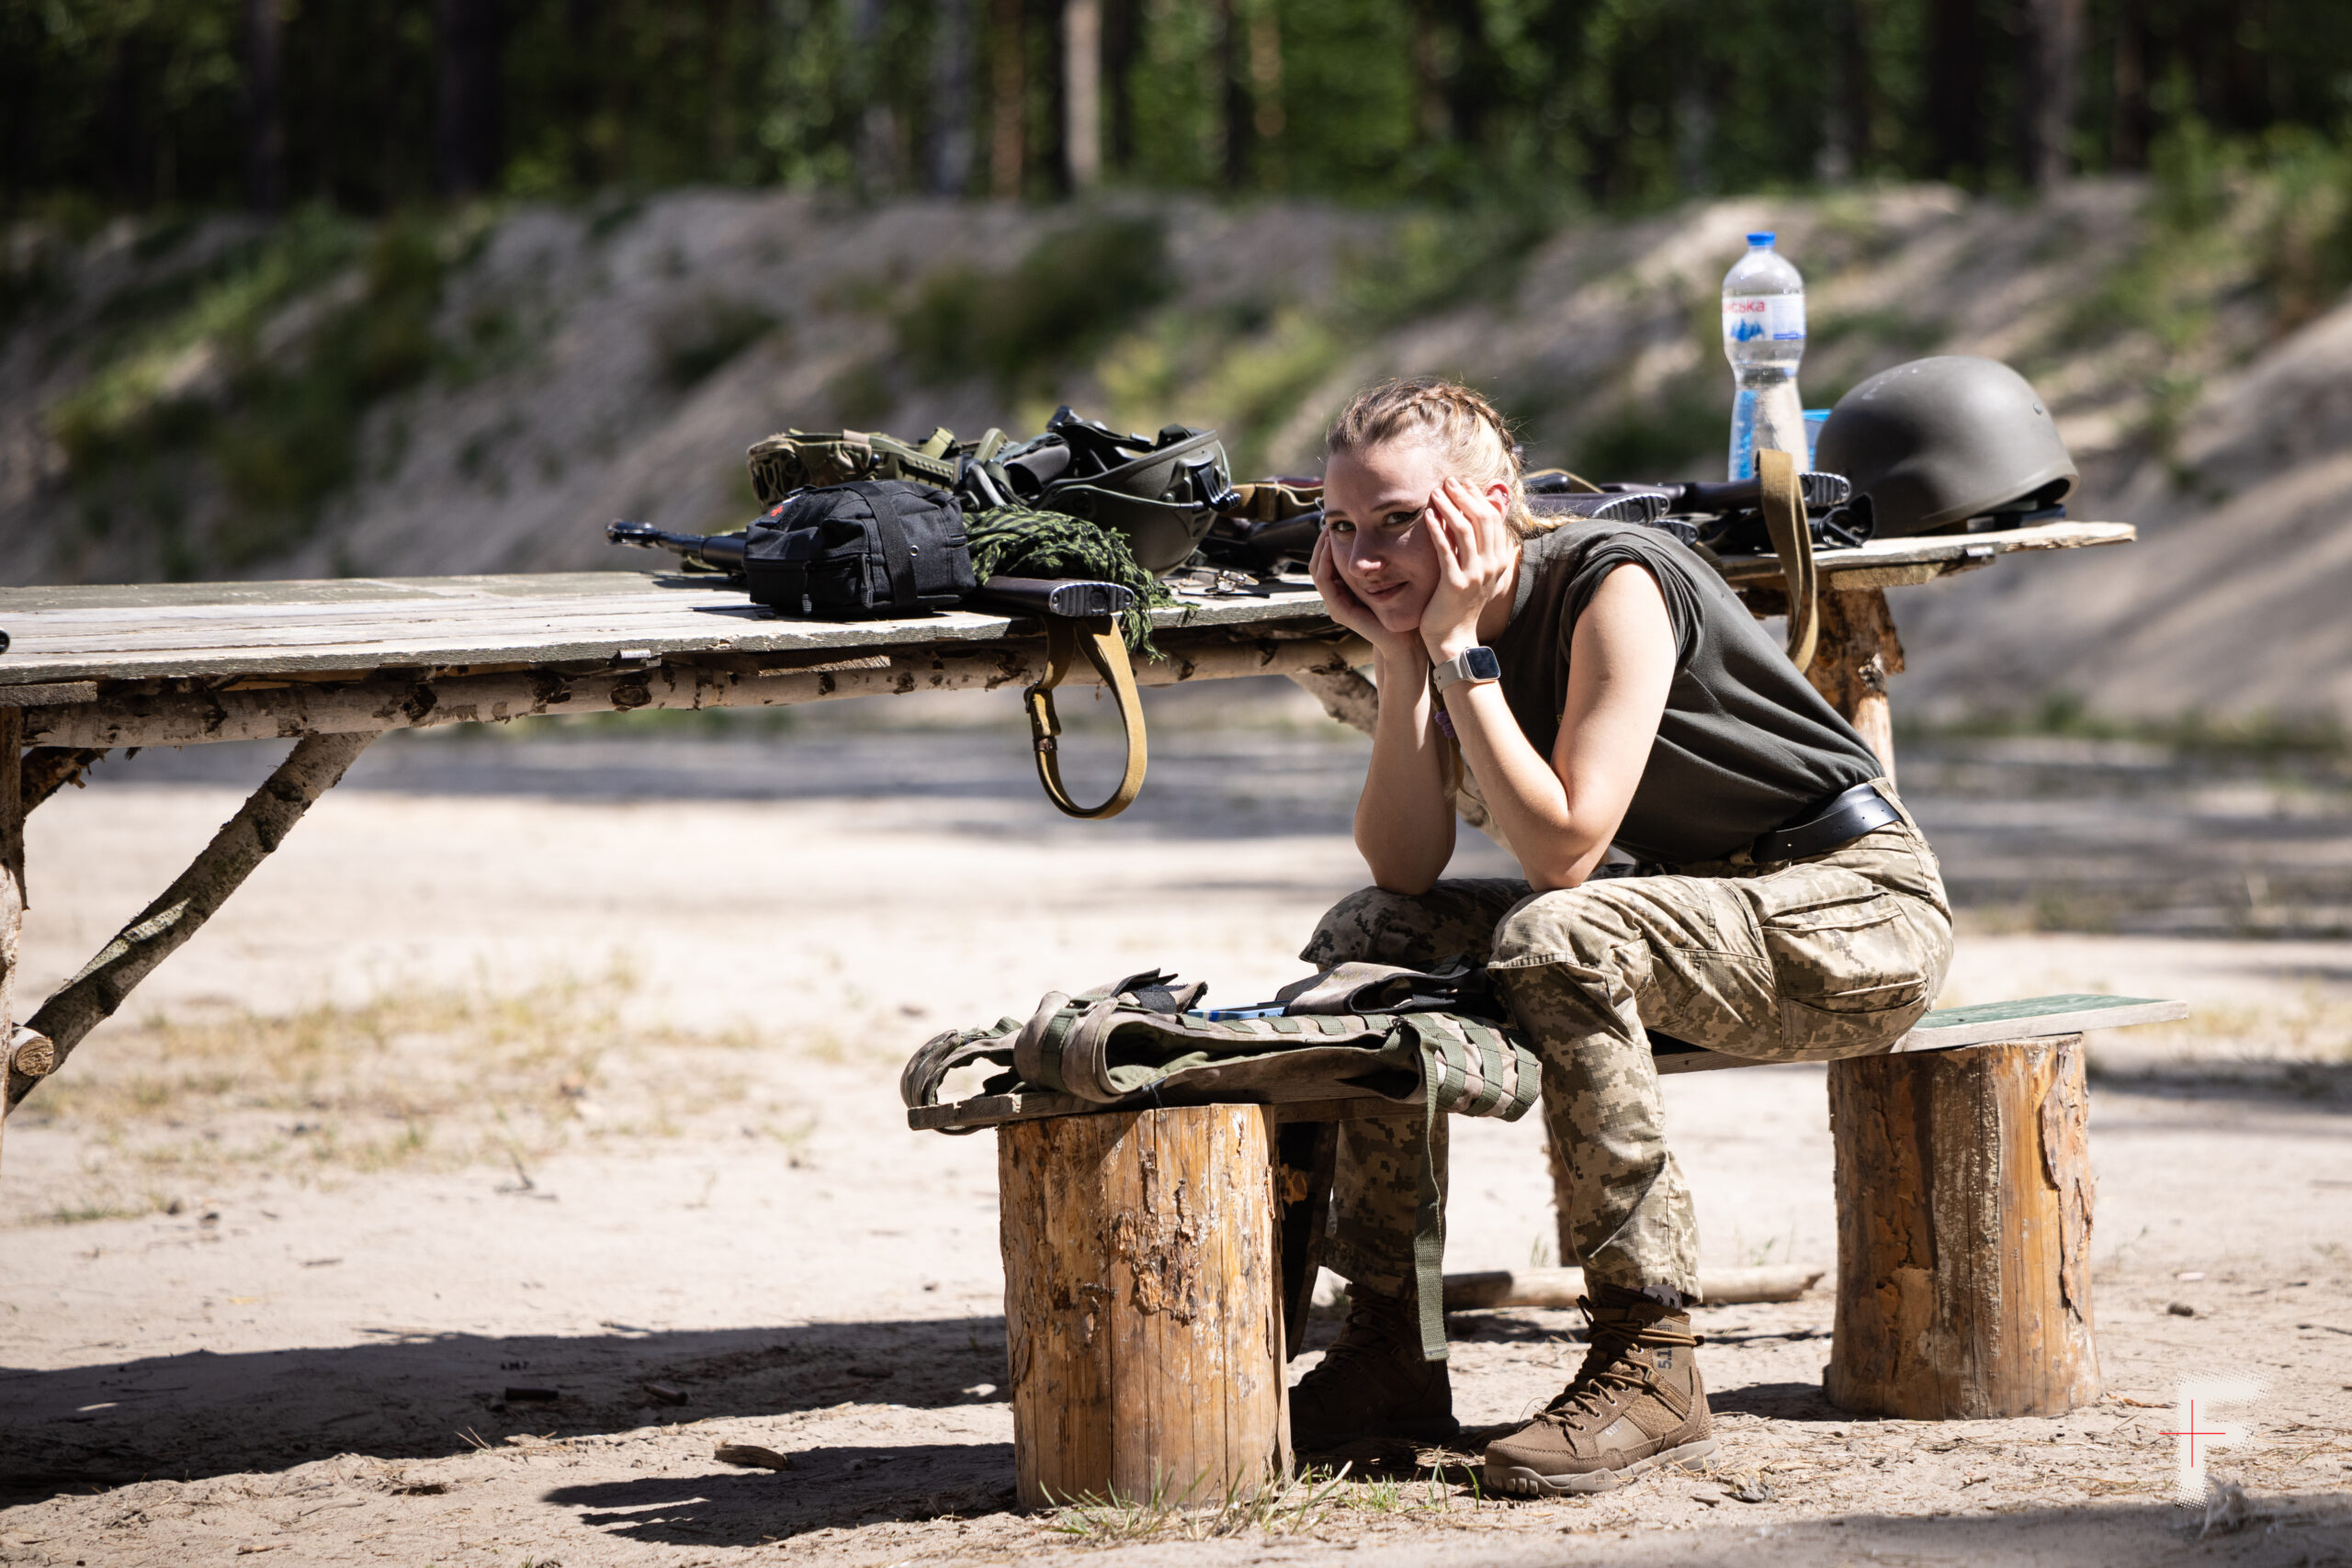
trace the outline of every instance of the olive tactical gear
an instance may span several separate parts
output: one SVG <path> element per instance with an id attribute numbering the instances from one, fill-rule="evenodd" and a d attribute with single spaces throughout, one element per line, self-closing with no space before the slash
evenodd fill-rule
<path id="1" fill-rule="evenodd" d="M 1283 990 L 1274 1005 L 1209 1013 L 1196 1010 L 1206 987 L 1150 971 L 1075 996 L 1048 992 L 1026 1024 L 1007 1016 L 991 1026 L 943 1032 L 922 1045 L 901 1072 L 900 1095 L 911 1112 L 932 1107 L 949 1073 L 981 1061 L 1003 1069 L 981 1085 L 981 1094 L 1056 1093 L 1105 1107 L 1247 1100 L 1282 1089 L 1285 1099 L 1314 1098 L 1301 1090 L 1367 1091 L 1419 1111 L 1396 1119 L 1418 1128 L 1422 1150 L 1442 1145 L 1430 1133 L 1449 1112 L 1517 1120 L 1539 1093 L 1536 1060 L 1510 1030 L 1453 1007 L 1492 1005 L 1483 977 L 1474 966 L 1456 961 L 1412 966 L 1344 963 Z M 1442 1303 L 1442 1215 L 1440 1173 L 1422 1158 L 1410 1183 L 1405 1274 L 1381 1287 L 1398 1294 L 1414 1280 L 1422 1355 L 1431 1360 L 1444 1358 Z"/>
<path id="2" fill-rule="evenodd" d="M 1476 991 L 1477 971 L 1458 963 L 1413 968 L 1374 964 L 1339 964 L 1291 988 L 1280 1005 L 1211 1012 L 1198 1010 L 1206 987 L 1154 970 L 1074 995 L 1048 992 L 1026 1023 L 1008 1017 L 990 1026 L 943 1032 L 926 1043 L 908 1063 L 900 1080 L 902 1099 L 910 1109 L 933 1105 L 948 1073 L 982 1061 L 1002 1069 L 981 1087 L 982 1094 L 1060 1093 L 1105 1107 L 1160 1103 L 1188 1093 L 1212 1100 L 1247 1099 L 1252 1092 L 1316 1084 L 1365 1089 L 1405 1104 L 1428 1097 L 1441 1109 L 1514 1120 L 1534 1103 L 1537 1089 L 1535 1060 L 1509 1032 L 1490 1021 L 1441 1010 Z"/>
<path id="3" fill-rule="evenodd" d="M 775 504 L 749 526 L 743 544 L 744 580 L 752 600 L 786 614 L 831 618 L 910 615 L 952 607 L 978 588 L 958 501 L 947 491 L 901 480 L 863 481 L 798 491 Z"/>
<path id="4" fill-rule="evenodd" d="M 1419 1314 L 1411 1298 L 1359 1288 L 1351 1292 L 1346 1325 L 1319 1363 L 1291 1390 L 1289 1399 L 1292 1438 L 1300 1449 L 1320 1450 L 1363 1438 L 1399 1438 L 1444 1442 L 1458 1436 L 1460 1427 L 1453 1414 L 1448 1364 L 1424 1359 L 1419 1340 Z"/>
<path id="5" fill-rule="evenodd" d="M 1815 465 L 1849 478 L 1879 537 L 1899 537 L 1961 526 L 1976 518 L 1994 516 L 2007 526 L 2055 515 L 2078 481 L 2078 471 L 2043 403 L 2024 376 L 1999 361 L 1967 355 L 1942 355 L 1901 364 L 1862 381 L 1839 400 L 1819 434 Z"/>
<path id="6" fill-rule="evenodd" d="M 1657 739 L 1616 841 L 1634 860 L 1679 864 L 1726 857 L 1810 814 L 1832 797 L 1877 777 L 1882 768 L 1871 750 L 1793 666 L 1720 576 L 1697 555 L 1650 528 L 1576 521 L 1528 539 L 1521 556 L 1510 619 L 1492 645 L 1501 664 L 1503 692 L 1512 713 L 1539 755 L 1551 756 L 1567 696 L 1570 650 L 1577 619 L 1610 571 L 1629 565 L 1647 571 L 1661 591 L 1676 642 L 1676 667 Z M 1464 792 L 1478 795 L 1480 781 L 1469 777 Z"/>
<path id="7" fill-rule="evenodd" d="M 1659 1284 L 1696 1298 L 1696 1235 L 1689 1192 L 1668 1147 L 1649 1031 L 1702 1048 L 1765 1061 L 1820 1060 L 1883 1052 L 1916 1023 L 1940 988 L 1951 952 L 1951 915 L 1934 857 L 1907 815 L 1836 851 L 1791 863 L 1704 863 L 1589 881 L 1572 889 L 1537 895 L 1520 880 L 1447 880 L 1415 897 L 1366 888 L 1333 907 L 1300 955 L 1307 964 L 1418 964 L 1435 953 L 1487 957 L 1487 974 L 1543 1063 L 1544 1115 L 1566 1168 L 1566 1235 L 1589 1281 L 1634 1289 Z M 1340 1126 L 1327 1265 L 1348 1279 L 1379 1291 L 1400 1292 L 1415 1271 L 1424 1168 L 1445 1182 L 1446 1126 L 1404 1118 L 1351 1121 Z"/>
<path id="8" fill-rule="evenodd" d="M 1653 1468 L 1701 1460 L 1717 1448 L 1694 1351 L 1699 1342 L 1686 1310 L 1666 1306 L 1644 1294 L 1600 1284 L 1581 1303 L 1589 1322 L 1589 1348 L 1577 1375 L 1546 1409 L 1519 1431 L 1488 1445 L 1485 1461 L 1485 1483 L 1491 1491 L 1525 1495 L 1608 1491 Z"/>
<path id="9" fill-rule="evenodd" d="M 754 491 L 763 507 L 772 507 L 797 491 L 838 485 L 860 479 L 906 479 L 949 491 L 958 487 L 960 449 L 951 432 L 940 427 L 918 446 L 885 434 L 856 432 L 805 432 L 794 429 L 769 436 L 749 447 L 747 460 Z"/>

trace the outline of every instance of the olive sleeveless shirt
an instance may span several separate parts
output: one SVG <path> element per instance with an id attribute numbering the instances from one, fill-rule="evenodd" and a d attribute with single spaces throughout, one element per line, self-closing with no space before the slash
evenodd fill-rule
<path id="1" fill-rule="evenodd" d="M 1699 555 L 1659 531 L 1624 525 L 1577 523 L 1535 536 L 1523 547 L 1510 621 L 1495 643 L 1505 700 L 1537 752 L 1550 759 L 1566 704 L 1573 634 L 1577 619 L 1609 572 L 1628 564 L 1647 570 L 1661 591 L 1676 640 L 1675 671 L 1657 739 L 1615 840 L 1618 850 L 1638 861 L 1673 864 L 1722 859 L 1883 771 L 1873 750 L 1807 682 L 1720 576 Z"/>

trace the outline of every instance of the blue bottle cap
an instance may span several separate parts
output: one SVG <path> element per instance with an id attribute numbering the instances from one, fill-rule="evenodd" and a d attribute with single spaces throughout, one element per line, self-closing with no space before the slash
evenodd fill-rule
<path id="1" fill-rule="evenodd" d="M 1772 231 L 1750 232 L 1746 237 L 1749 246 L 1753 248 L 1770 248 L 1776 240 L 1776 232 Z"/>

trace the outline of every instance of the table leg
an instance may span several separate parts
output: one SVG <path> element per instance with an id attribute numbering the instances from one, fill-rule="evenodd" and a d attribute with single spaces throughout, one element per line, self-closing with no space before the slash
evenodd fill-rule
<path id="1" fill-rule="evenodd" d="M 1895 778 L 1895 764 L 1887 679 L 1904 671 L 1904 655 L 1883 589 L 1824 591 L 1818 595 L 1819 619 L 1815 655 L 1806 672 L 1810 682 L 1855 728 L 1878 754 L 1888 780 Z"/>
<path id="2" fill-rule="evenodd" d="M 139 981 L 187 940 L 278 844 L 316 799 L 339 781 L 349 765 L 376 736 L 371 732 L 306 736 L 165 892 L 153 901 L 34 1014 L 28 1027 L 46 1038 L 28 1048 L 46 1052 L 46 1070 L 54 1070 L 89 1031 L 114 1012 Z M 0 912 L 12 970 L 17 914 L 21 908 L 21 805 L 9 808 L 17 871 L 7 874 L 10 891 L 0 894 Z M 40 1080 L 18 1070 L 12 1058 L 5 1099 L 11 1111 Z M 17 745 L 8 745 L 6 800 L 20 803 Z"/>

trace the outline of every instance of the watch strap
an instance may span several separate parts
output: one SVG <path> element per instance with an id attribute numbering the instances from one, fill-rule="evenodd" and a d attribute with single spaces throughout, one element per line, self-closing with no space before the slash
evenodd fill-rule
<path id="1" fill-rule="evenodd" d="M 1499 679 L 1498 660 L 1491 649 L 1480 646 L 1466 649 L 1453 659 L 1433 664 L 1431 670 L 1432 688 L 1441 695 L 1455 685 L 1464 683 L 1483 683 Z"/>

